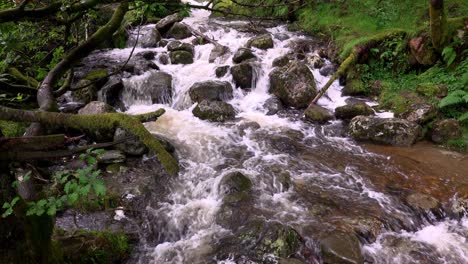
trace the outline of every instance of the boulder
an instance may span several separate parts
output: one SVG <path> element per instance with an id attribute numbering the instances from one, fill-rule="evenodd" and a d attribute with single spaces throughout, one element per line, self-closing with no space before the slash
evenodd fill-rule
<path id="1" fill-rule="evenodd" d="M 154 26 L 150 25 L 146 26 L 141 27 L 140 32 L 138 39 L 137 47 L 147 48 L 151 48 L 159 46 L 158 45 L 158 43 L 161 39 L 161 35 L 159 31 Z M 129 38 L 128 38 L 126 46 L 128 47 L 132 47 L 134 46 L 137 39 L 137 32 L 133 31 Z"/>
<path id="2" fill-rule="evenodd" d="M 179 22 L 183 20 L 183 18 L 180 14 L 176 13 L 173 14 L 168 16 L 167 16 L 159 21 L 155 26 L 158 31 L 162 34 L 164 34 L 177 22 Z"/>
<path id="3" fill-rule="evenodd" d="M 429 97 L 434 97 L 442 98 L 446 96 L 448 92 L 447 85 L 443 84 L 425 83 L 421 83 L 417 85 L 416 92 L 421 95 Z"/>
<path id="4" fill-rule="evenodd" d="M 170 29 L 166 34 L 166 38 L 182 39 L 188 38 L 192 36 L 192 34 L 189 28 L 184 24 L 177 22 L 173 24 L 173 25 Z"/>
<path id="5" fill-rule="evenodd" d="M 219 192 L 224 196 L 223 201 L 232 203 L 233 202 L 237 202 L 247 197 L 251 191 L 252 187 L 252 183 L 250 179 L 246 176 L 239 172 L 234 172 L 228 174 L 224 176 L 219 185 Z"/>
<path id="6" fill-rule="evenodd" d="M 209 43 L 205 38 L 201 37 L 197 37 L 193 39 L 192 42 L 193 45 L 204 45 Z"/>
<path id="7" fill-rule="evenodd" d="M 165 39 L 163 39 L 158 42 L 158 47 L 166 47 L 168 45 L 169 41 Z"/>
<path id="8" fill-rule="evenodd" d="M 256 58 L 251 49 L 247 48 L 239 48 L 234 55 L 232 60 L 233 60 L 234 63 L 240 63 L 246 60 L 252 59 Z"/>
<path id="9" fill-rule="evenodd" d="M 131 133 L 122 128 L 118 127 L 120 128 L 117 128 L 114 134 L 114 142 L 117 141 L 121 140 L 126 139 L 124 142 L 116 145 L 115 146 L 116 149 L 121 151 L 125 153 L 126 154 L 136 156 L 140 156 L 144 154 L 148 151 L 147 147 L 137 138 Z"/>
<path id="10" fill-rule="evenodd" d="M 254 71 L 252 63 L 248 62 L 244 62 L 239 64 L 238 64 L 231 67 L 230 70 L 231 74 L 232 74 L 235 85 L 243 89 L 248 88 L 252 88 L 254 87 L 253 83 Z"/>
<path id="11" fill-rule="evenodd" d="M 150 100 L 152 104 L 158 104 L 167 103 L 171 102 L 172 96 L 172 77 L 169 73 L 152 71 L 145 74 L 144 78 L 134 82 L 126 82 L 125 84 L 126 88 L 125 91 L 127 95 L 135 100 L 142 100 L 146 101 Z"/>
<path id="12" fill-rule="evenodd" d="M 412 55 L 417 62 L 422 65 L 433 65 L 438 59 L 437 54 L 432 46 L 427 43 L 431 41 L 430 40 L 429 38 L 425 36 L 419 36 L 410 40 L 409 43 L 410 50 Z"/>
<path id="13" fill-rule="evenodd" d="M 292 61 L 283 67 L 275 68 L 270 74 L 270 92 L 276 96 L 287 106 L 299 108 L 305 108 L 316 95 L 316 86 L 314 77 L 312 73 L 304 63 L 297 61 Z"/>
<path id="14" fill-rule="evenodd" d="M 183 43 L 179 41 L 171 41 L 167 46 L 168 51 L 177 51 L 181 50 L 189 52 L 193 55 L 194 53 L 194 46 L 188 43 Z"/>
<path id="15" fill-rule="evenodd" d="M 230 66 L 226 65 L 225 66 L 221 66 L 216 68 L 215 70 L 215 74 L 217 78 L 220 78 L 225 76 L 230 68 Z"/>
<path id="16" fill-rule="evenodd" d="M 270 97 L 272 98 L 267 99 L 263 105 L 263 109 L 264 108 L 267 110 L 266 115 L 273 115 L 284 109 L 284 107 L 280 100 L 275 96 Z"/>
<path id="17" fill-rule="evenodd" d="M 254 47 L 260 49 L 267 50 L 265 49 L 273 48 L 274 46 L 273 40 L 271 35 L 269 34 L 265 34 L 263 35 L 257 36 L 252 38 L 248 40 L 247 45 L 248 48 Z"/>
<path id="18" fill-rule="evenodd" d="M 319 71 L 319 73 L 323 76 L 327 76 L 332 75 L 335 70 L 335 67 L 331 64 L 330 64 L 323 66 Z"/>
<path id="19" fill-rule="evenodd" d="M 352 103 L 338 107 L 335 110 L 335 116 L 340 119 L 349 120 L 356 116 L 365 116 L 374 115 L 374 112 L 372 108 L 365 103 L 363 102 L 354 102 Z"/>
<path id="20" fill-rule="evenodd" d="M 406 111 L 402 113 L 397 115 L 397 117 L 405 119 L 409 121 L 418 123 L 419 124 L 423 124 L 428 122 L 434 118 L 435 118 L 437 114 L 437 110 L 436 109 L 432 104 L 428 103 L 413 103 L 408 106 Z"/>
<path id="21" fill-rule="evenodd" d="M 409 195 L 406 197 L 406 203 L 413 209 L 419 211 L 430 211 L 437 212 L 439 208 L 440 209 L 441 205 L 437 199 L 431 196 L 424 194 L 418 193 L 414 193 Z"/>
<path id="22" fill-rule="evenodd" d="M 222 101 L 231 99 L 233 95 L 233 90 L 231 85 L 229 82 L 221 81 L 207 81 L 203 82 L 198 82 L 192 85 L 189 90 L 189 94 L 192 101 L 200 103 L 205 100 L 210 101 Z"/>
<path id="23" fill-rule="evenodd" d="M 106 150 L 103 154 L 99 154 L 97 157 L 97 161 L 100 163 L 107 164 L 116 163 L 120 163 L 124 162 L 126 158 L 123 152 L 119 150 Z"/>
<path id="24" fill-rule="evenodd" d="M 230 51 L 228 47 L 221 45 L 215 45 L 212 50 L 209 57 L 209 62 L 212 63 L 218 58 L 221 57 L 226 54 Z"/>
<path id="25" fill-rule="evenodd" d="M 214 122 L 223 122 L 229 120 L 233 120 L 235 117 L 235 111 L 233 107 L 229 104 L 222 101 L 210 101 L 204 100 L 195 107 L 192 112 L 195 116 L 203 120 L 206 120 Z"/>
<path id="26" fill-rule="evenodd" d="M 451 139 L 456 139 L 461 137 L 462 133 L 461 128 L 459 122 L 455 119 L 445 119 L 438 121 L 433 124 L 431 132 L 431 140 L 436 143 L 443 143 Z"/>
<path id="27" fill-rule="evenodd" d="M 153 51 L 143 51 L 141 52 L 140 52 L 136 54 L 135 53 L 135 57 L 140 57 L 146 60 L 154 60 L 156 56 L 157 53 Z"/>
<path id="28" fill-rule="evenodd" d="M 183 50 L 177 50 L 179 51 L 174 51 L 170 52 L 170 59 L 172 64 L 189 64 L 193 63 L 193 54 L 187 51 Z"/>
<path id="29" fill-rule="evenodd" d="M 287 55 L 283 55 L 283 56 L 278 57 L 273 60 L 272 65 L 274 67 L 281 67 L 285 66 L 289 63 L 290 59 L 291 58 Z"/>
<path id="30" fill-rule="evenodd" d="M 321 124 L 325 123 L 332 119 L 333 119 L 333 115 L 329 110 L 315 104 L 311 104 L 305 111 L 304 113 L 305 117 L 306 120 Z"/>
<path id="31" fill-rule="evenodd" d="M 403 119 L 393 118 L 383 118 L 364 116 L 355 116 L 350 122 L 348 129 L 349 133 L 354 139 L 359 140 L 371 141 L 376 143 L 400 146 L 409 146 L 415 143 L 421 134 L 422 129 L 418 124 Z"/>
<path id="32" fill-rule="evenodd" d="M 139 57 L 135 57 L 126 65 L 124 69 L 125 71 L 135 75 L 141 75 L 151 70 L 159 70 L 159 68 L 153 61 L 144 59 L 144 58 Z"/>
<path id="33" fill-rule="evenodd" d="M 170 61 L 169 56 L 165 53 L 163 54 L 161 54 L 158 58 L 159 62 L 163 65 L 166 65 L 170 63 Z"/>
<path id="34" fill-rule="evenodd" d="M 77 90 L 73 90 L 71 94 L 71 96 L 77 101 L 86 104 L 96 99 L 97 97 L 97 90 L 98 90 L 95 84 L 91 81 L 86 79 L 82 79 L 75 84 L 73 88 L 84 87 Z"/>
<path id="35" fill-rule="evenodd" d="M 307 62 L 311 65 L 316 69 L 319 69 L 323 67 L 325 63 L 324 59 L 317 55 L 314 54 L 308 57 L 307 58 Z"/>
<path id="36" fill-rule="evenodd" d="M 93 101 L 89 103 L 84 107 L 78 111 L 78 114 L 95 114 L 112 113 L 116 112 L 114 108 L 111 106 L 103 102 L 97 101 Z"/>
<path id="37" fill-rule="evenodd" d="M 333 263 L 348 264 L 363 264 L 363 257 L 361 253 L 361 250 L 359 241 L 355 235 L 339 231 L 335 231 L 322 236 L 320 240 L 320 245 L 323 262 L 331 264 Z"/>
<path id="38" fill-rule="evenodd" d="M 277 39 L 281 41 L 288 40 L 290 38 L 289 35 L 288 35 L 285 33 L 276 33 L 275 32 L 274 37 Z"/>

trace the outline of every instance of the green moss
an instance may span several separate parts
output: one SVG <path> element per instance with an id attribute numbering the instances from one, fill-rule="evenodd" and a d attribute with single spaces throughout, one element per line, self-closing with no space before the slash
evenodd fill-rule
<path id="1" fill-rule="evenodd" d="M 91 81 L 94 81 L 100 79 L 106 78 L 108 74 L 107 69 L 102 68 L 98 68 L 91 71 L 84 76 L 84 79 Z"/>
<path id="2" fill-rule="evenodd" d="M 120 204 L 120 197 L 117 193 L 107 190 L 105 195 L 100 197 L 97 197 L 93 195 L 87 195 L 89 196 L 85 199 L 80 200 L 79 202 L 75 203 L 73 207 L 81 211 L 86 212 L 90 212 L 101 211 L 110 208 L 115 208 L 119 206 Z"/>
<path id="3" fill-rule="evenodd" d="M 28 125 L 27 123 L 8 121 L 0 120 L 0 130 L 4 136 L 9 137 L 21 137 L 25 132 Z"/>

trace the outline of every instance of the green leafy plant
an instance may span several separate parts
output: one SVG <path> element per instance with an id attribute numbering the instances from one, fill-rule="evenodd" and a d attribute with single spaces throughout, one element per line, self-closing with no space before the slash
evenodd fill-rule
<path id="1" fill-rule="evenodd" d="M 441 100 L 439 104 L 439 108 L 445 108 L 451 106 L 464 104 L 468 104 L 468 92 L 467 92 L 463 90 L 456 90 L 454 91 L 449 93 L 446 97 Z"/>
<path id="2" fill-rule="evenodd" d="M 99 178 L 101 171 L 97 169 L 97 161 L 96 156 L 103 153 L 104 150 L 99 149 L 97 150 L 89 150 L 85 153 L 80 155 L 80 159 L 84 160 L 87 164 L 86 167 L 72 172 L 67 170 L 55 172 L 52 176 L 52 184 L 45 193 L 45 198 L 31 202 L 27 202 L 27 207 L 26 216 L 35 215 L 40 216 L 46 213 L 47 215 L 54 216 L 59 211 L 68 206 L 72 206 L 82 199 L 88 198 L 92 193 L 97 197 L 103 197 L 106 193 L 106 188 L 103 180 Z M 13 213 L 13 207 L 20 201 L 20 197 L 16 196 L 9 202 L 3 204 L 4 213 L 1 216 L 5 218 Z M 31 172 L 28 172 L 25 176 L 13 182 L 12 187 L 16 188 L 22 182 L 30 180 Z"/>
<path id="3" fill-rule="evenodd" d="M 448 67 L 452 65 L 455 60 L 457 56 L 457 54 L 455 50 L 451 47 L 445 47 L 442 52 L 442 56 Z"/>

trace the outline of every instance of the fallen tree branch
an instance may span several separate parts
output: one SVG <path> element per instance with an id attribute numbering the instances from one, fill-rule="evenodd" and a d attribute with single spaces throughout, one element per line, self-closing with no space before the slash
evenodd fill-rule
<path id="1" fill-rule="evenodd" d="M 114 130 L 120 126 L 134 135 L 146 145 L 151 151 L 155 153 L 162 165 L 169 174 L 174 175 L 178 173 L 179 169 L 177 162 L 173 156 L 167 152 L 161 142 L 152 135 L 143 125 L 139 120 L 153 120 L 157 116 L 164 114 L 164 109 L 160 109 L 154 113 L 139 115 L 135 117 L 121 113 L 110 113 L 100 114 L 80 115 L 50 112 L 21 110 L 0 106 L 0 119 L 27 122 L 33 122 L 51 126 L 62 126 L 75 129 L 87 131 L 110 130 Z"/>

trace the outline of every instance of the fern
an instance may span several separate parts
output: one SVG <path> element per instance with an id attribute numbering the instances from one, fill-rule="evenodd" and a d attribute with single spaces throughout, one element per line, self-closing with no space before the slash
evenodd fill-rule
<path id="1" fill-rule="evenodd" d="M 446 62 L 447 66 L 450 66 L 455 60 L 457 56 L 456 52 L 455 51 L 452 47 L 447 47 L 443 49 L 442 54 L 444 61 Z"/>
<path id="2" fill-rule="evenodd" d="M 461 123 L 468 122 L 468 112 L 467 112 L 463 114 L 458 118 L 458 121 Z"/>
<path id="3" fill-rule="evenodd" d="M 444 108 L 450 106 L 458 105 L 463 104 L 467 104 L 468 102 L 468 92 L 461 90 L 455 90 L 447 95 L 446 97 L 441 100 L 439 104 L 439 108 Z"/>

